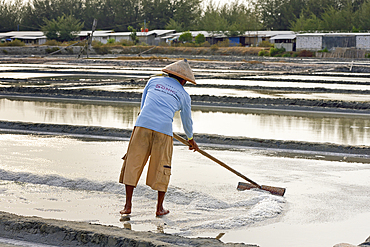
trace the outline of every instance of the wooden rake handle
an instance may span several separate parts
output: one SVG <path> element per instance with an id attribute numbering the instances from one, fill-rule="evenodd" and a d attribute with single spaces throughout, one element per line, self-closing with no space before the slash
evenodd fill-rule
<path id="1" fill-rule="evenodd" d="M 262 187 L 259 184 L 248 178 L 242 174 L 230 167 L 228 165 L 221 161 L 204 151 L 200 149 L 199 150 L 198 152 L 210 159 L 222 166 L 228 170 L 232 172 L 236 175 L 251 183 L 257 187 L 260 188 Z M 186 140 L 180 136 L 174 133 L 173 132 L 173 137 L 177 140 L 184 144 L 184 145 L 191 146 L 191 144 Z"/>

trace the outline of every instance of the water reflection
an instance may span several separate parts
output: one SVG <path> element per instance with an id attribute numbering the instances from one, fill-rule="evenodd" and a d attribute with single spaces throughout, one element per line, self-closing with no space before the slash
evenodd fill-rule
<path id="1" fill-rule="evenodd" d="M 257 113 L 247 112 L 242 113 L 198 110 L 193 110 L 194 131 L 197 133 L 203 133 L 216 134 L 230 136 L 242 136 L 254 138 L 286 140 L 306 141 L 311 142 L 327 142 L 340 144 L 359 145 L 370 145 L 370 119 L 330 117 L 320 117 L 313 115 L 299 116 Z M 140 111 L 139 105 L 109 104 L 90 104 L 16 100 L 0 99 L 0 119 L 10 121 L 22 121 L 40 123 L 51 123 L 77 125 L 84 125 L 123 128 L 132 128 Z M 176 114 L 173 125 L 175 132 L 183 132 L 179 114 Z"/>
<path id="2" fill-rule="evenodd" d="M 282 87 L 305 88 L 320 88 L 333 89 L 370 90 L 370 85 L 358 85 L 338 84 L 337 81 L 347 81 L 347 78 L 341 80 L 329 80 L 328 83 L 316 83 L 311 81 L 307 82 L 302 81 L 302 82 L 278 81 L 274 81 L 272 77 L 270 78 L 264 78 L 267 80 L 246 80 L 224 79 L 198 79 L 197 84 L 225 85 L 255 86 L 270 87 Z M 366 78 L 361 78 L 355 77 L 357 78 L 349 78 L 355 81 L 356 79 L 360 82 L 370 82 L 370 79 Z M 310 79 L 312 80 L 314 79 L 319 80 L 323 78 L 328 78 L 326 77 L 321 77 L 319 78 L 315 77 Z M 296 78 L 304 78 L 302 75 Z M 261 78 L 259 76 L 255 78 Z M 335 81 L 332 84 L 331 81 Z"/>
<path id="3" fill-rule="evenodd" d="M 323 75 L 318 76 L 306 75 L 269 75 L 259 76 L 257 77 L 259 78 L 272 79 L 276 79 L 297 80 L 303 80 L 301 81 L 307 80 L 309 81 L 314 80 L 321 81 L 319 80 L 327 81 L 331 81 L 336 82 L 340 81 L 359 82 L 370 82 L 370 79 L 366 77 L 367 75 L 360 74 L 365 77 L 347 77 L 327 76 L 321 76 Z M 251 78 L 256 77 L 258 76 L 247 76 L 249 77 L 244 77 L 247 78 Z"/>

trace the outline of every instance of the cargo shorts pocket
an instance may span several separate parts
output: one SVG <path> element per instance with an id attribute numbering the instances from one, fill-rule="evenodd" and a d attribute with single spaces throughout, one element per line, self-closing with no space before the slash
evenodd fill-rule
<path id="1" fill-rule="evenodd" d="M 159 184 L 168 185 L 170 180 L 171 170 L 171 168 L 166 166 L 162 169 L 158 171 L 157 176 L 157 181 Z"/>
<path id="2" fill-rule="evenodd" d="M 123 183 L 125 171 L 126 165 L 126 154 L 122 159 L 124 160 L 123 163 L 121 170 L 119 179 L 119 183 Z"/>

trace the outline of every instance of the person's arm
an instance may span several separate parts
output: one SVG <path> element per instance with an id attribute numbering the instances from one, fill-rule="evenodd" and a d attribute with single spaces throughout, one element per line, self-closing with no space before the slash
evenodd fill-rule
<path id="1" fill-rule="evenodd" d="M 190 98 L 189 96 L 189 101 L 184 104 L 180 112 L 180 114 L 183 126 L 185 133 L 188 138 L 188 140 L 191 145 L 189 148 L 191 150 L 198 151 L 199 149 L 198 145 L 197 144 L 193 138 L 193 123 L 191 115 L 191 105 Z"/>
<path id="2" fill-rule="evenodd" d="M 149 80 L 144 89 L 143 92 L 141 100 L 141 104 L 140 109 L 142 109 L 144 105 L 146 97 L 148 91 L 149 85 L 151 81 L 152 80 Z"/>
<path id="3" fill-rule="evenodd" d="M 193 138 L 187 141 L 189 142 L 191 146 L 189 146 L 189 150 L 194 150 L 194 152 L 197 151 L 199 151 L 199 148 L 197 144 Z"/>

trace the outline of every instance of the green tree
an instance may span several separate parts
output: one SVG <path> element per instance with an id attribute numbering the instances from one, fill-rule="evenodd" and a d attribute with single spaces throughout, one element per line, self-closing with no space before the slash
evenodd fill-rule
<path id="1" fill-rule="evenodd" d="M 170 18 L 172 18 L 179 21 L 183 27 L 182 31 L 189 30 L 195 30 L 199 22 L 199 16 L 201 16 L 201 0 L 173 0 L 173 5 L 172 9 L 173 13 L 173 17 Z"/>
<path id="2" fill-rule="evenodd" d="M 304 13 L 303 14 L 303 10 L 299 18 L 294 21 L 291 22 L 291 30 L 297 32 L 301 31 L 312 32 L 319 30 L 321 20 L 318 18 L 317 18 L 315 14 L 311 13 L 312 14 L 308 17 L 306 17 Z"/>
<path id="3" fill-rule="evenodd" d="M 141 18 L 140 13 L 140 1 L 134 0 L 114 0 L 113 4 L 115 13 L 114 17 L 112 21 L 115 24 L 114 29 L 116 31 L 122 31 L 127 30 L 128 25 L 130 25 L 134 27 L 138 30 L 140 28 L 139 19 L 141 22 L 146 18 Z M 108 27 L 112 26 L 111 23 L 105 23 L 104 26 Z"/>
<path id="4" fill-rule="evenodd" d="M 135 45 L 139 42 L 139 38 L 137 37 L 137 33 L 136 29 L 135 29 L 131 26 L 129 26 L 128 28 L 128 32 L 129 31 L 131 32 L 130 36 L 132 41 L 133 41 Z"/>
<path id="5" fill-rule="evenodd" d="M 352 30 L 353 25 L 352 18 L 352 9 L 351 5 L 346 7 L 341 10 L 337 10 L 330 6 L 326 12 L 322 14 L 319 30 L 330 31 L 348 31 Z"/>
<path id="6" fill-rule="evenodd" d="M 21 11 L 22 13 L 22 24 L 26 30 L 39 30 L 40 27 L 44 25 L 44 19 L 50 20 L 55 19 L 59 17 L 64 15 L 66 16 L 71 15 L 80 20 L 84 21 L 83 18 L 84 16 L 85 0 L 30 0 L 26 2 Z"/>
<path id="7" fill-rule="evenodd" d="M 50 40 L 59 40 L 59 29 L 58 22 L 55 20 L 54 19 L 49 21 L 50 20 L 44 19 L 44 22 L 45 24 L 41 29 L 46 37 Z"/>
<path id="8" fill-rule="evenodd" d="M 353 22 L 358 23 L 358 28 L 361 30 L 370 30 L 370 0 L 368 0 L 362 4 L 360 8 L 356 11 L 355 16 L 355 20 L 357 20 Z"/>
<path id="9" fill-rule="evenodd" d="M 256 4 L 257 6 L 257 11 L 260 17 L 260 19 L 264 28 L 264 29 L 271 30 L 283 30 L 289 26 L 287 24 L 286 27 L 282 21 L 282 8 L 286 3 L 287 5 L 288 0 L 257 0 Z"/>
<path id="10" fill-rule="evenodd" d="M 245 5 L 239 4 L 236 0 L 234 3 L 228 4 L 223 5 L 220 9 L 220 16 L 227 20 L 227 25 L 226 32 L 223 32 L 228 36 L 235 36 L 243 34 L 247 31 L 259 30 L 260 26 L 257 16 L 254 11 Z"/>
<path id="11" fill-rule="evenodd" d="M 183 33 L 179 36 L 179 41 L 182 42 L 192 42 L 193 38 L 191 33 L 188 31 Z"/>
<path id="12" fill-rule="evenodd" d="M 169 21 L 173 16 L 174 15 L 173 10 L 173 4 L 171 0 L 141 0 L 141 18 L 151 21 L 150 22 L 147 26 L 151 29 L 163 29 Z"/>
<path id="13" fill-rule="evenodd" d="M 176 30 L 178 32 L 184 31 L 184 25 L 182 23 L 175 20 L 171 18 L 167 24 L 166 24 L 165 28 L 168 30 Z"/>
<path id="14" fill-rule="evenodd" d="M 62 15 L 64 16 L 61 16 L 56 19 L 48 20 L 44 17 L 44 22 L 45 24 L 41 29 L 44 33 L 47 38 L 50 39 L 55 39 L 58 41 L 69 41 L 74 40 L 77 36 L 77 34 L 81 31 L 84 24 L 82 23 L 71 15 L 65 16 L 67 15 Z"/>
<path id="15" fill-rule="evenodd" d="M 199 33 L 195 38 L 195 43 L 197 44 L 201 44 L 205 42 L 206 40 L 205 36 L 203 34 Z"/>
<path id="16" fill-rule="evenodd" d="M 22 12 L 23 3 L 24 2 L 20 0 L 10 1 L 4 0 L 0 0 L 0 31 L 4 32 L 16 30 L 18 24 L 20 24 L 20 20 Z"/>
<path id="17" fill-rule="evenodd" d="M 223 17 L 221 15 L 218 7 L 215 6 L 212 1 L 207 5 L 207 6 L 204 13 L 200 20 L 199 25 L 199 30 L 204 30 L 209 32 L 214 36 L 223 32 L 227 31 L 228 24 L 227 20 Z"/>

